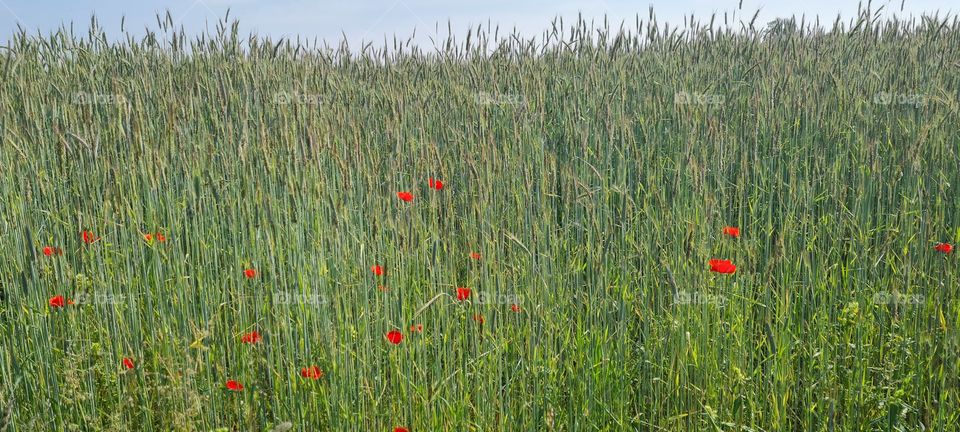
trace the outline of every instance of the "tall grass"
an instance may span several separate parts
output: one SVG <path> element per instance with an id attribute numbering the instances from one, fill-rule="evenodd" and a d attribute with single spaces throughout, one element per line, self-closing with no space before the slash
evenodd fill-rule
<path id="1" fill-rule="evenodd" d="M 783 19 L 765 27 L 748 19 L 714 17 L 677 28 L 657 23 L 652 12 L 624 25 L 559 20 L 539 38 L 526 39 L 483 26 L 426 50 L 402 39 L 358 48 L 239 36 L 237 23 L 224 20 L 214 33 L 191 39 L 164 17 L 148 35 L 110 42 L 94 21 L 85 37 L 66 29 L 46 36 L 15 33 L 0 57 L 0 379 L 0 426 L 10 430 L 271 430 L 288 421 L 297 430 L 637 430 L 958 430 L 958 266 L 956 255 L 934 251 L 936 242 L 960 243 L 960 115 L 960 25 L 955 18 L 883 19 L 867 9 L 849 23 Z M 708 272 L 709 258 L 730 258 L 739 268 L 733 276 Z M 298 372 L 311 364 L 324 369 L 322 380 L 304 379 Z M 264 336 L 261 344 L 241 344 L 241 336 L 255 329 Z M 62 308 L 48 307 L 50 296 L 82 300 Z M 455 287 L 471 287 L 473 301 L 457 302 Z M 395 347 L 383 335 L 395 328 L 406 337 Z M 726 224 L 742 228 L 739 240 L 720 234 Z M 428 176 L 446 183 L 440 191 L 427 189 Z M 145 242 L 142 234 L 158 232 L 168 241 Z M 44 246 L 62 247 L 63 256 L 44 256 Z M 396 199 L 398 190 L 416 194 L 412 204 Z M 223 383 L 233 378 L 245 389 L 230 393 Z M 101 238 L 91 245 L 81 241 L 85 229 Z M 124 370 L 123 357 L 136 360 L 136 369 Z M 243 277 L 246 267 L 260 271 L 254 280 Z M 377 263 L 386 271 L 381 278 L 369 271 Z"/>

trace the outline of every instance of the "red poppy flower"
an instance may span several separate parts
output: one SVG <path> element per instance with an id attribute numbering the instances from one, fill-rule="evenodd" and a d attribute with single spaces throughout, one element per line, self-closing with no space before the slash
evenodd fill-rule
<path id="1" fill-rule="evenodd" d="M 433 179 L 435 178 L 430 177 L 428 180 L 428 184 L 430 189 L 440 190 L 442 189 L 444 185 L 443 185 L 442 181 L 438 180 Z"/>
<path id="2" fill-rule="evenodd" d="M 954 246 L 948 243 L 937 243 L 934 248 L 935 250 L 943 253 L 948 254 L 952 253 Z"/>
<path id="3" fill-rule="evenodd" d="M 470 254 L 470 258 L 474 260 L 480 260 L 481 258 L 481 257 L 480 253 L 476 252 L 471 252 Z"/>
<path id="4" fill-rule="evenodd" d="M 413 194 L 409 192 L 398 192 L 397 195 L 400 200 L 407 202 L 411 202 L 414 198 Z"/>
<path id="5" fill-rule="evenodd" d="M 47 246 L 43 248 L 43 254 L 46 256 L 51 256 L 54 254 L 55 250 L 53 247 Z"/>
<path id="6" fill-rule="evenodd" d="M 719 273 L 724 274 L 733 274 L 736 270 L 736 266 L 729 260 L 711 259 L 709 262 L 710 267 L 710 271 Z"/>
<path id="7" fill-rule="evenodd" d="M 100 239 L 97 237 L 91 232 L 86 230 L 82 232 L 82 239 L 84 243 L 91 244 Z"/>
<path id="8" fill-rule="evenodd" d="M 386 334 L 386 337 L 389 342 L 395 345 L 400 344 L 403 338 L 403 336 L 401 332 L 396 330 L 392 330 Z"/>
<path id="9" fill-rule="evenodd" d="M 130 358 L 124 358 L 122 359 L 122 363 L 125 368 L 129 370 L 130 369 L 134 369 L 135 367 L 134 361 Z"/>
<path id="10" fill-rule="evenodd" d="M 423 329 L 423 325 L 421 324 L 410 325 L 410 332 L 413 333 L 422 333 Z"/>
<path id="11" fill-rule="evenodd" d="M 63 295 L 57 295 L 49 298 L 48 303 L 49 306 L 55 308 L 60 308 L 64 307 L 67 303 Z M 72 304 L 72 300 L 70 303 Z"/>
<path id="12" fill-rule="evenodd" d="M 235 391 L 242 391 L 245 387 L 240 383 L 234 380 L 229 380 L 227 381 L 226 382 L 226 387 L 228 390 Z"/>
<path id="13" fill-rule="evenodd" d="M 737 227 L 735 227 L 728 226 L 723 228 L 723 234 L 727 235 L 734 238 L 738 238 L 740 235 L 740 229 Z"/>
<path id="14" fill-rule="evenodd" d="M 379 265 L 375 265 L 371 266 L 371 271 L 377 276 L 381 276 L 385 273 L 384 272 L 383 268 Z"/>
<path id="15" fill-rule="evenodd" d="M 317 366 L 316 365 L 308 367 L 301 369 L 300 375 L 305 378 L 309 378 L 315 380 L 322 378 L 324 376 L 324 372 Z"/>
<path id="16" fill-rule="evenodd" d="M 479 314 L 477 314 L 473 316 L 472 319 L 480 324 L 484 324 L 485 321 L 483 316 Z"/>
<path id="17" fill-rule="evenodd" d="M 153 238 L 153 235 L 149 233 L 143 235 L 144 240 L 148 242 L 152 242 Z"/>
<path id="18" fill-rule="evenodd" d="M 249 279 L 253 279 L 257 276 L 257 272 L 256 269 L 250 268 L 244 270 L 244 276 Z"/>
<path id="19" fill-rule="evenodd" d="M 394 432 L 409 432 L 409 430 L 407 428 L 403 427 L 395 427 L 393 431 Z"/>
<path id="20" fill-rule="evenodd" d="M 511 306 L 511 310 L 518 313 L 522 311 L 521 307 L 517 304 L 512 304 Z"/>
<path id="21" fill-rule="evenodd" d="M 158 242 L 162 242 L 161 243 L 166 241 L 166 239 L 165 235 L 159 232 L 158 231 L 155 235 L 156 238 Z"/>
<path id="22" fill-rule="evenodd" d="M 260 334 L 256 331 L 251 332 L 243 335 L 240 341 L 245 344 L 256 344 L 261 342 L 262 338 Z"/>
<path id="23" fill-rule="evenodd" d="M 463 287 L 458 287 L 456 290 L 456 297 L 458 301 L 463 301 L 469 298 L 471 294 L 471 290 L 469 288 Z"/>

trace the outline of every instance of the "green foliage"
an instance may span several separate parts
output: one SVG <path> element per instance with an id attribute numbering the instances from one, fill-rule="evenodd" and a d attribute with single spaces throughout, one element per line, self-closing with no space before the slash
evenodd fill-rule
<path id="1" fill-rule="evenodd" d="M 644 20 L 622 33 L 566 21 L 533 41 L 482 28 L 429 52 L 402 44 L 348 51 L 238 35 L 234 24 L 223 22 L 215 34 L 190 40 L 166 21 L 145 37 L 111 44 L 96 28 L 85 38 L 64 31 L 45 37 L 16 34 L 0 60 L 0 430 L 391 430 L 396 426 L 427 430 L 957 430 L 958 426 L 958 255 L 933 251 L 935 242 L 959 242 L 960 126 L 960 25 L 956 20 L 878 21 L 868 11 L 853 22 L 827 29 L 797 20 L 772 22 L 763 32 L 747 22 L 667 29 Z M 732 276 L 708 272 L 709 258 L 731 259 L 739 268 Z M 458 286 L 470 287 L 488 301 L 455 301 Z M 46 306 L 50 296 L 87 299 L 61 309 Z M 314 364 L 324 369 L 322 380 L 302 378 L 299 370 Z M 241 335 L 256 329 L 264 336 L 261 344 L 241 344 Z M 394 328 L 406 336 L 396 347 L 383 339 Z M 726 224 L 742 228 L 739 240 L 720 234 Z M 442 191 L 427 189 L 428 176 L 444 180 Z M 43 246 L 62 247 L 62 257 L 41 254 Z M 230 378 L 244 383 L 243 392 L 225 390 Z M 412 204 L 397 200 L 397 191 L 414 192 Z M 83 229 L 102 238 L 84 245 Z M 159 232 L 168 239 L 145 241 L 143 234 Z M 123 357 L 136 359 L 136 369 L 124 370 Z M 383 278 L 370 273 L 374 263 L 385 267 Z M 260 272 L 254 280 L 242 275 L 249 266 Z"/>

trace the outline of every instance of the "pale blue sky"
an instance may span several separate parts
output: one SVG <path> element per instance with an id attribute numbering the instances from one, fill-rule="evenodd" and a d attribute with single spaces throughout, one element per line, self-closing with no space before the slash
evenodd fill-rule
<path id="1" fill-rule="evenodd" d="M 196 33 L 212 27 L 231 8 L 231 17 L 239 18 L 242 34 L 253 32 L 278 37 L 301 36 L 310 39 L 318 38 L 336 42 L 344 33 L 353 46 L 362 40 L 382 42 L 384 34 L 407 37 L 417 28 L 418 42 L 429 44 L 427 37 L 435 34 L 435 25 L 440 22 L 440 40 L 446 35 L 446 24 L 449 18 L 456 32 L 463 32 L 469 26 L 492 21 L 500 24 L 501 33 L 514 27 L 526 35 L 536 35 L 547 27 L 553 17 L 575 18 L 579 11 L 588 17 L 601 17 L 606 13 L 613 22 L 626 21 L 631 28 L 637 13 L 646 20 L 649 6 L 653 6 L 660 22 L 682 23 L 683 16 L 691 13 L 707 19 L 712 12 L 737 11 L 739 0 L 657 0 L 635 1 L 613 0 L 484 0 L 381 0 L 359 1 L 275 0 L 181 0 L 161 1 L 139 0 L 0 0 L 0 41 L 8 41 L 18 23 L 32 32 L 48 33 L 63 24 L 73 22 L 78 33 L 84 34 L 93 13 L 112 37 L 119 34 L 121 17 L 126 16 L 126 28 L 142 35 L 145 26 L 156 27 L 155 15 L 169 10 L 174 19 L 190 33 Z M 763 23 L 773 18 L 794 15 L 821 16 L 821 22 L 832 22 L 839 12 L 846 20 L 855 15 L 858 2 L 847 0 L 766 1 L 762 0 L 743 0 L 743 11 L 737 13 L 746 22 L 758 8 L 761 12 L 758 22 Z M 941 16 L 958 13 L 960 6 L 955 0 L 905 0 L 903 16 L 918 16 L 925 12 L 939 11 Z M 874 2 L 874 8 L 884 4 L 889 12 L 899 12 L 902 0 Z"/>

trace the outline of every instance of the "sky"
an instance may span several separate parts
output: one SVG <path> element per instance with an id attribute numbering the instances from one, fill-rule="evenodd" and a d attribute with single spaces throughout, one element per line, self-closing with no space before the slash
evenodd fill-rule
<path id="1" fill-rule="evenodd" d="M 241 34 L 269 35 L 273 39 L 286 38 L 325 41 L 336 46 L 344 37 L 353 47 L 371 41 L 381 45 L 385 35 L 405 40 L 416 31 L 418 44 L 431 46 L 430 38 L 445 40 L 448 21 L 456 35 L 464 35 L 467 28 L 490 22 L 500 26 L 501 33 L 514 29 L 528 37 L 539 35 L 556 16 L 574 20 L 580 12 L 587 18 L 601 19 L 605 14 L 616 28 L 622 21 L 632 28 L 637 14 L 646 21 L 649 8 L 653 7 L 659 22 L 682 25 L 684 16 L 693 15 L 708 22 L 710 14 L 736 13 L 737 20 L 749 21 L 755 11 L 761 11 L 757 23 L 765 23 L 777 17 L 820 16 L 821 22 L 832 23 L 839 13 L 846 21 L 857 14 L 858 2 L 847 0 L 743 0 L 742 10 L 737 11 L 740 0 L 657 0 L 637 1 L 615 0 L 373 0 L 339 1 L 297 0 L 179 0 L 165 1 L 136 0 L 0 0 L 0 44 L 6 44 L 19 26 L 34 34 L 47 34 L 73 22 L 76 34 L 85 35 L 92 16 L 96 16 L 101 26 L 111 38 L 120 39 L 122 17 L 128 31 L 141 36 L 146 28 L 157 28 L 156 15 L 169 12 L 177 25 L 193 35 L 213 30 L 217 22 L 230 10 L 230 17 L 239 20 Z M 896 0 L 873 2 L 873 9 L 885 5 L 885 11 L 906 17 L 939 12 L 940 17 L 958 14 L 960 4 L 953 0 Z"/>

